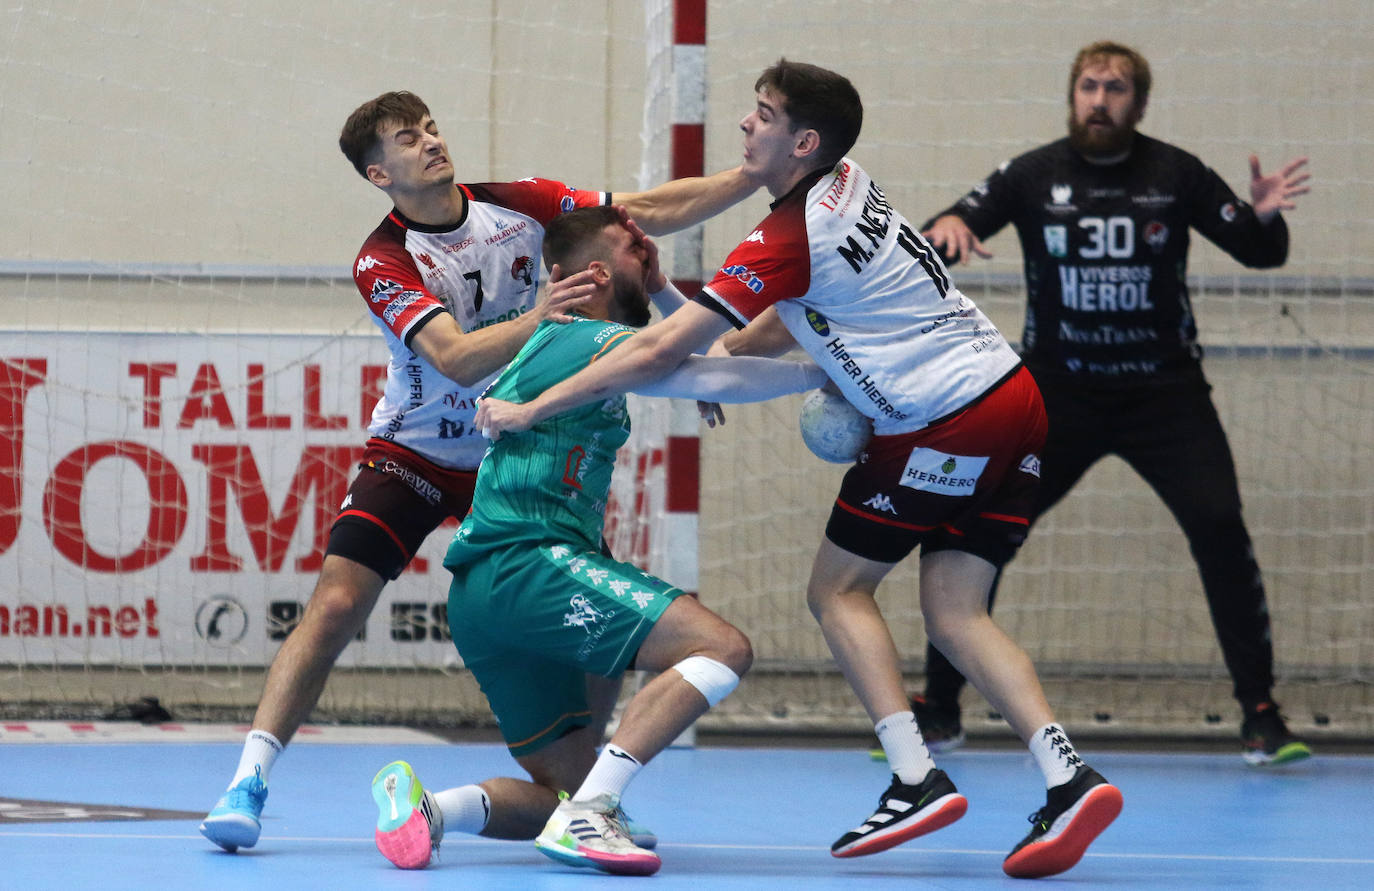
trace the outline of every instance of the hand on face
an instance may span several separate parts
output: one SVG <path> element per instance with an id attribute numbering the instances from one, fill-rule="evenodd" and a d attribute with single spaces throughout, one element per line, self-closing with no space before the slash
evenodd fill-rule
<path id="1" fill-rule="evenodd" d="M 591 270 L 586 270 L 564 277 L 558 264 L 553 264 L 546 288 L 544 299 L 534 308 L 540 318 L 562 323 L 572 321 L 571 311 L 586 304 L 595 293 L 596 287 Z"/>

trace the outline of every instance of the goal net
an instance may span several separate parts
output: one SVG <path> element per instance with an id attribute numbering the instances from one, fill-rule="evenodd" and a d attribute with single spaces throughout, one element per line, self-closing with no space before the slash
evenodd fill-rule
<path id="1" fill-rule="evenodd" d="M 338 126 L 357 103 L 386 89 L 414 89 L 431 105 L 466 182 L 549 175 L 584 188 L 632 189 L 667 177 L 672 2 L 451 3 L 432 13 L 385 1 L 341 18 L 334 4 L 305 3 L 261 15 L 216 2 L 123 11 L 81 0 L 55 11 L 23 6 L 5 12 L 7 89 L 0 102 L 0 195 L 28 211 L 0 233 L 0 293 L 8 309 L 0 374 L 0 666 L 7 714 L 100 715 L 141 696 L 156 696 L 179 717 L 248 717 L 259 695 L 263 670 L 309 599 L 329 521 L 353 472 L 386 355 L 344 266 L 388 205 L 336 152 Z M 1203 5 L 972 3 L 956 19 L 930 21 L 923 4 L 768 1 L 707 8 L 706 169 L 738 163 L 738 120 L 752 105 L 754 77 L 780 55 L 827 65 L 850 76 L 866 100 L 865 130 L 854 152 L 913 220 L 947 205 L 1005 159 L 1062 133 L 1068 64 L 1079 45 L 1106 36 L 1137 46 L 1153 63 L 1156 84 L 1143 129 L 1200 155 L 1243 195 L 1252 150 L 1268 169 L 1295 155 L 1311 154 L 1315 188 L 1288 217 L 1294 247 L 1284 269 L 1253 274 L 1197 239 L 1190 268 L 1208 375 L 1237 459 L 1247 517 L 1273 615 L 1279 699 L 1300 733 L 1374 736 L 1371 472 L 1374 468 L 1374 229 L 1371 225 L 1369 50 L 1370 9 L 1357 0 L 1310 5 L 1300 17 L 1278 0 Z M 1060 718 L 1081 733 L 1234 735 L 1237 716 L 1193 563 L 1176 525 L 1149 489 L 1118 461 L 1104 461 L 1038 526 L 1003 581 L 996 616 L 1035 660 Z M 704 729 L 862 731 L 867 725 L 805 607 L 805 580 L 843 469 L 810 457 L 795 432 L 799 397 L 730 410 L 725 428 L 701 431 L 700 513 L 695 542 L 663 533 L 665 450 L 672 410 L 637 399 L 635 440 L 622 459 L 610 536 L 616 552 L 673 578 L 685 548 L 694 548 L 701 598 L 752 637 L 758 659 L 747 681 L 703 721 Z M 443 550 L 452 529 L 436 531 L 342 657 L 316 718 L 490 724 L 485 704 L 447 639 Z M 1016 243 L 1008 232 L 989 242 L 996 258 L 953 269 L 954 280 L 1017 340 L 1024 302 Z M 879 599 L 917 690 L 925 642 L 913 559 L 884 583 Z M 705 226 L 703 277 L 768 209 L 760 194 Z M 964 716 L 972 733 L 1007 733 L 970 690 Z"/>

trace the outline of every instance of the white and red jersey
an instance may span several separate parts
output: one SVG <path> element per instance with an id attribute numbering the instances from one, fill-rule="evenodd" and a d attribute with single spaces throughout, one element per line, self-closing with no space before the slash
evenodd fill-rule
<path id="1" fill-rule="evenodd" d="M 457 185 L 465 197 L 463 218 L 454 226 L 432 227 L 410 221 L 394 208 L 363 244 L 354 267 L 354 280 L 391 352 L 384 394 L 375 408 L 368 428 L 370 435 L 400 444 L 442 467 L 470 470 L 478 467 L 487 444 L 473 424 L 477 398 L 496 375 L 465 388 L 439 372 L 409 348 L 411 338 L 439 313 L 450 313 L 465 333 L 515 318 L 535 307 L 541 271 L 541 249 L 545 225 L 557 215 L 577 208 L 609 203 L 611 193 L 577 190 L 557 181 L 529 178 L 517 182 Z"/>
<path id="2" fill-rule="evenodd" d="M 772 205 L 772 211 L 730 255 L 703 292 L 741 327 L 773 304 L 793 337 L 828 374 L 854 406 L 874 420 L 875 434 L 909 433 L 959 410 L 990 389 L 1020 362 L 1018 356 L 982 311 L 951 284 L 939 256 L 890 203 L 865 171 L 846 157 L 831 171 L 812 175 Z"/>

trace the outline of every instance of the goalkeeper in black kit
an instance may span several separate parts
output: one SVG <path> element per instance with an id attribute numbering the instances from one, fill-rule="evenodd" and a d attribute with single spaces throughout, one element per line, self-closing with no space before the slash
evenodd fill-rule
<path id="1" fill-rule="evenodd" d="M 1232 453 L 1209 394 L 1185 277 L 1192 228 L 1249 268 L 1282 266 L 1288 255 L 1288 230 L 1280 213 L 1307 190 L 1306 157 L 1288 162 L 1275 174 L 1263 175 L 1257 157 L 1251 156 L 1250 203 L 1240 200 L 1220 177 L 1192 154 L 1136 131 L 1145 109 L 1152 79 L 1147 61 L 1130 47 L 1099 41 L 1080 50 L 1072 66 L 1068 88 L 1069 135 L 1004 163 L 985 181 L 923 226 L 925 238 L 951 263 L 988 254 L 981 242 L 1011 223 L 1022 248 L 1027 295 L 1022 357 L 1042 391 L 1050 425 L 1032 521 L 1058 502 L 1096 461 L 1111 453 L 1123 458 L 1159 494 L 1181 526 L 1197 564 L 1218 639 L 1242 711 L 1243 758 L 1253 765 L 1279 764 L 1308 757 L 1310 748 L 1288 730 L 1272 697 L 1274 659 L 1265 593 L 1244 521 Z M 926 694 L 912 698 L 919 724 L 933 750 L 952 748 L 963 740 L 957 698 L 965 680 L 935 648 L 929 646 Z"/>

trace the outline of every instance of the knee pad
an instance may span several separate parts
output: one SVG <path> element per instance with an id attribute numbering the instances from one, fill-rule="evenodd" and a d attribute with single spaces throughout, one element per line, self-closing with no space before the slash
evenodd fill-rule
<path id="1" fill-rule="evenodd" d="M 730 668 L 721 662 L 705 656 L 695 655 L 686 658 L 672 667 L 677 671 L 705 697 L 709 706 L 713 707 L 731 693 L 740 682 L 740 677 Z"/>

